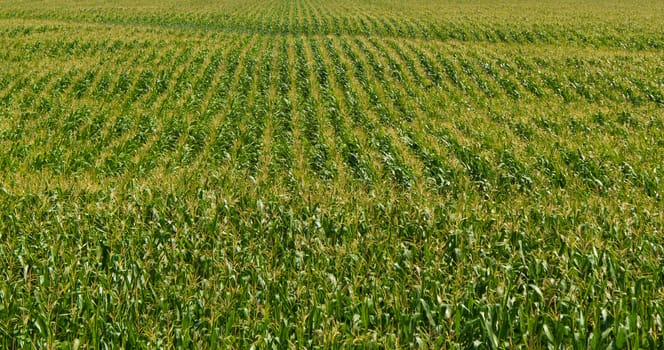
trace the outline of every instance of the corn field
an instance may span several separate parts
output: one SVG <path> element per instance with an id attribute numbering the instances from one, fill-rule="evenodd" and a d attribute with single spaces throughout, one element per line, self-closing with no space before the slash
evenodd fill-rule
<path id="1" fill-rule="evenodd" d="M 274 0 L 0 1 L 0 348 L 137 348 L 442 348 L 627 349 L 664 347 L 664 4 L 660 1 L 515 1 Z"/>

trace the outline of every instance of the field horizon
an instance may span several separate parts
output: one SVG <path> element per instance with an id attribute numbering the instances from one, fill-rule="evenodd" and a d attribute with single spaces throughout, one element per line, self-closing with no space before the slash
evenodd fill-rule
<path id="1" fill-rule="evenodd" d="M 664 2 L 485 0 L 464 1 L 324 0 L 106 1 L 0 1 L 0 328 L 0 348 L 21 348 L 501 348 L 662 348 L 664 307 L 664 213 L 661 194 L 664 165 Z"/>

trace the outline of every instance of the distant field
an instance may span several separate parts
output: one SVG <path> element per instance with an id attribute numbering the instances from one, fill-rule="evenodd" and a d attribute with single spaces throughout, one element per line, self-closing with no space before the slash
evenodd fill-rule
<path id="1" fill-rule="evenodd" d="M 472 1 L 398 0 L 36 1 L 0 1 L 0 348 L 386 348 L 664 348 L 664 1 Z"/>

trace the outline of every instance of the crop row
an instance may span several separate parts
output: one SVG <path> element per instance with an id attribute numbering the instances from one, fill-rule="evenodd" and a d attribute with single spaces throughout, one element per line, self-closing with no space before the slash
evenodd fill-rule
<path id="1" fill-rule="evenodd" d="M 104 347 L 371 348 L 662 348 L 664 306 L 662 296 L 662 174 L 664 170 L 664 61 L 661 54 L 661 18 L 633 22 L 658 2 L 613 5 L 631 9 L 629 17 L 601 17 L 619 10 L 578 0 L 580 14 L 569 14 L 566 2 L 485 2 L 475 18 L 460 17 L 473 5 L 467 2 L 399 1 L 240 0 L 110 3 L 80 1 L 73 5 L 58 1 L 12 3 L 0 1 L 0 209 L 0 347 Z M 516 6 L 536 9 L 521 20 L 502 7 Z"/>
<path id="2" fill-rule="evenodd" d="M 402 46 L 391 40 L 330 38 L 304 40 L 283 38 L 277 43 L 262 44 L 254 37 L 233 39 L 223 48 L 192 51 L 190 47 L 162 49 L 160 45 L 139 50 L 122 50 L 107 60 L 140 62 L 142 69 L 122 69 L 107 63 L 102 68 L 81 66 L 46 72 L 39 76 L 7 80 L 0 92 L 0 106 L 7 116 L 1 136 L 8 147 L 3 161 L 9 170 L 24 166 L 67 174 L 92 171 L 115 176 L 131 170 L 146 174 L 161 166 L 170 167 L 190 164 L 202 154 L 200 162 L 221 165 L 225 159 L 256 176 L 264 151 L 268 151 L 270 174 L 283 173 L 292 178 L 297 160 L 294 147 L 304 149 L 307 167 L 323 179 L 334 178 L 336 164 L 331 163 L 330 142 L 340 151 L 346 167 L 360 182 L 373 183 L 377 176 L 392 182 L 405 189 L 424 178 L 440 190 L 460 180 L 459 171 L 482 188 L 529 190 L 541 172 L 553 186 L 565 186 L 567 177 L 581 178 L 587 186 L 603 192 L 613 186 L 616 174 L 627 182 L 640 185 L 651 196 L 659 197 L 659 178 L 630 156 L 591 155 L 600 148 L 581 146 L 558 138 L 568 134 L 641 133 L 658 127 L 655 109 L 662 105 L 662 93 L 656 80 L 643 75 L 637 78 L 628 58 L 615 58 L 607 63 L 598 60 L 542 58 L 537 56 L 510 58 L 497 51 L 453 51 L 444 53 L 425 43 L 409 42 Z M 598 104 L 596 111 L 582 118 L 562 120 L 544 116 L 529 125 L 492 111 L 484 120 L 524 140 L 549 139 L 559 144 L 559 153 L 544 157 L 540 151 L 549 146 L 535 142 L 527 152 L 502 146 L 500 140 L 438 115 L 437 111 L 452 103 L 496 110 L 506 100 L 523 100 L 527 104 L 549 101 L 571 105 L 580 102 Z M 605 112 L 602 104 L 622 104 L 628 101 L 635 111 Z M 19 145 L 11 141 L 30 136 L 35 142 Z M 271 59 L 264 51 L 277 53 L 274 63 Z M 269 151 L 264 148 L 269 127 Z M 92 99 L 105 102 L 93 108 Z"/>
<path id="3" fill-rule="evenodd" d="M 36 9 L 7 10 L 2 12 L 2 18 L 9 19 L 21 18 L 39 20 L 57 20 L 78 23 L 143 26 L 180 30 L 194 30 L 272 35 L 278 34 L 289 35 L 352 35 L 435 40 L 447 41 L 496 43 L 563 45 L 636 49 L 662 49 L 663 35 L 654 29 L 636 27 L 627 25 L 610 25 L 602 21 L 561 26 L 554 23 L 518 23 L 509 20 L 497 21 L 459 19 L 447 20 L 424 19 L 420 16 L 377 15 L 365 10 L 350 11 L 346 8 L 331 6 L 319 1 L 297 1 L 289 4 L 273 2 L 259 6 L 249 6 L 238 8 L 231 12 L 209 11 L 204 13 L 185 11 L 165 13 L 161 11 L 151 12 L 145 10 L 129 13 L 110 8 L 102 8 L 95 11 L 73 12 L 61 11 L 53 12 Z M 47 33 L 58 30 L 58 25 L 13 26 L 1 32 L 2 36 L 10 38 Z"/>

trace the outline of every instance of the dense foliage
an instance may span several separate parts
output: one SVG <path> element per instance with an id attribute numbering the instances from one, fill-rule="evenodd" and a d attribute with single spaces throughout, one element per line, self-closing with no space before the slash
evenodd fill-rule
<path id="1" fill-rule="evenodd" d="M 2 1 L 0 8 L 0 347 L 97 348 L 191 347 L 276 348 L 408 347 L 425 348 L 662 348 L 664 305 L 664 214 L 662 175 L 664 171 L 664 6 L 661 2 L 513 1 L 272 0 L 162 1 Z"/>

